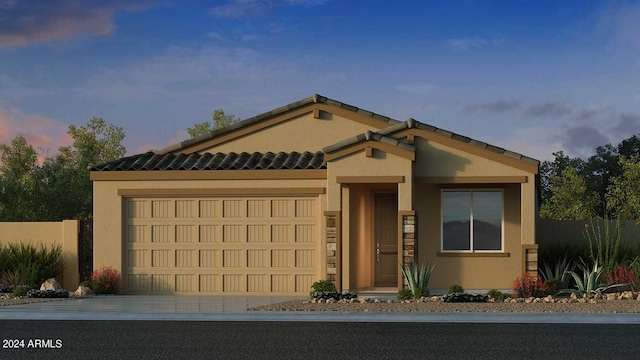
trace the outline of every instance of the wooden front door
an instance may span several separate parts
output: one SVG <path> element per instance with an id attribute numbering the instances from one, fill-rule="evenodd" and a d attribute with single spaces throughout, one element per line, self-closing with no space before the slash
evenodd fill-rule
<path id="1" fill-rule="evenodd" d="M 398 235 L 397 194 L 393 193 L 374 193 L 374 214 L 373 218 L 374 224 L 374 287 L 394 287 L 398 286 Z"/>

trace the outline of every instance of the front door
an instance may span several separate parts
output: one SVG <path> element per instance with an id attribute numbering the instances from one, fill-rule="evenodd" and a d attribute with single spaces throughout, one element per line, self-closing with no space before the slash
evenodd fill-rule
<path id="1" fill-rule="evenodd" d="M 373 218 L 374 222 L 374 287 L 394 287 L 398 286 L 398 235 L 397 194 L 393 193 L 374 193 L 374 214 Z"/>

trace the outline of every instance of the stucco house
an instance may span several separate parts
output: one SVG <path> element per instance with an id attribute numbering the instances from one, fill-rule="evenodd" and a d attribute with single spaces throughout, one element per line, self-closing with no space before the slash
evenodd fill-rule
<path id="1" fill-rule="evenodd" d="M 456 282 L 468 290 L 507 289 L 524 270 L 537 268 L 537 247 L 535 239 L 537 160 L 410 119 L 400 121 L 318 95 L 306 98 L 213 132 L 210 136 L 195 138 L 167 148 L 92 166 L 90 175 L 94 185 L 94 266 L 110 265 L 122 271 L 125 293 L 234 294 L 308 294 L 312 282 L 330 278 L 341 290 L 395 292 L 404 285 L 400 265 L 428 259 L 437 263 L 430 285 L 431 290 L 445 289 Z"/>

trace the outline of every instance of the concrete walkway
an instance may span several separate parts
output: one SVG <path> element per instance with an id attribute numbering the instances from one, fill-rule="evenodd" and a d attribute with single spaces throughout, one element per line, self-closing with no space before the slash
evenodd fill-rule
<path id="1" fill-rule="evenodd" d="M 291 297 L 231 296 L 128 296 L 102 296 L 61 301 L 0 307 L 0 319 L 5 320 L 141 320 L 174 321 L 299 321 L 322 322 L 407 322 L 510 323 L 590 323 L 613 324 L 640 324 L 640 314 L 577 314 L 543 313 L 530 314 L 522 313 L 394 313 L 334 312 L 255 312 L 246 310 L 252 307 L 301 298 Z"/>

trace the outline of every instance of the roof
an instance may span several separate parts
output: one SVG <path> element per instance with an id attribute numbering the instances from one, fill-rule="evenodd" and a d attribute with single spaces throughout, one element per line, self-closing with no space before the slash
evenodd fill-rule
<path id="1" fill-rule="evenodd" d="M 322 152 L 313 153 L 309 152 L 294 152 L 288 153 L 282 152 L 274 153 L 270 152 L 262 153 L 257 152 L 251 153 L 207 153 L 201 154 L 195 153 L 187 155 L 183 154 L 159 154 L 151 152 L 145 153 L 91 166 L 89 171 L 136 171 L 173 170 L 227 170 L 308 169 L 326 169 L 326 163 Z"/>
<path id="2" fill-rule="evenodd" d="M 184 148 L 242 128 L 246 127 L 277 115 L 303 107 L 312 104 L 319 103 L 328 105 L 353 112 L 377 120 L 387 122 L 390 124 L 396 124 L 401 122 L 392 118 L 363 109 L 335 100 L 317 94 L 311 96 L 250 118 L 243 120 L 221 129 L 214 130 L 209 134 L 195 137 L 167 147 L 156 152 L 163 154 L 178 151 Z"/>
<path id="3" fill-rule="evenodd" d="M 499 147 L 458 134 L 429 125 L 418 121 L 410 117 L 408 120 L 390 126 L 384 129 L 379 130 L 375 133 L 386 136 L 405 129 L 415 128 L 436 133 L 440 135 L 484 149 L 500 154 L 514 158 L 533 165 L 539 166 L 540 162 L 539 160 Z"/>
<path id="4" fill-rule="evenodd" d="M 394 146 L 410 151 L 415 152 L 415 146 L 403 142 L 397 139 L 389 137 L 382 135 L 378 132 L 368 131 L 364 133 L 351 138 L 349 138 L 324 148 L 321 150 L 325 153 L 331 153 L 349 146 L 366 141 L 376 141 Z"/>
<path id="5" fill-rule="evenodd" d="M 423 123 L 411 118 L 403 122 L 360 108 L 316 94 L 314 95 L 233 124 L 225 128 L 216 130 L 207 135 L 196 137 L 168 147 L 160 151 L 141 154 L 101 164 L 91 166 L 91 171 L 171 170 L 205 170 L 258 169 L 327 169 L 323 153 L 330 153 L 361 142 L 372 140 L 391 145 L 415 153 L 415 147 L 407 142 L 393 138 L 392 134 L 407 129 L 413 128 L 428 131 L 499 154 L 536 166 L 540 165 L 539 161 L 521 154 Z M 320 103 L 346 110 L 381 121 L 386 122 L 390 125 L 374 132 L 370 131 L 325 147 L 322 152 L 286 153 L 243 153 L 188 154 L 172 154 L 184 148 L 251 125 L 281 114 L 312 104 Z"/>

